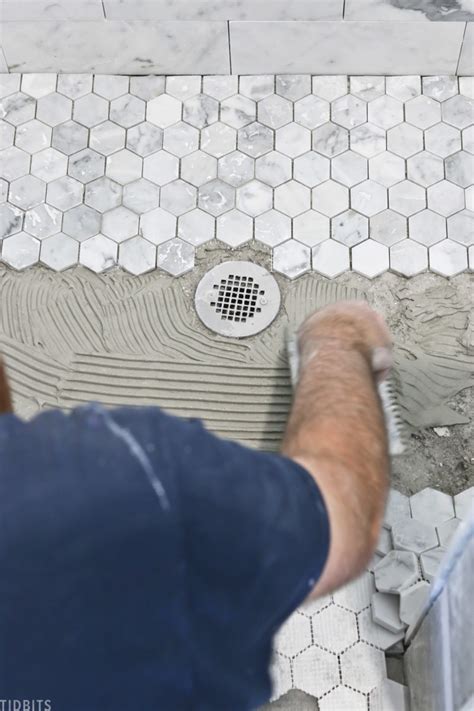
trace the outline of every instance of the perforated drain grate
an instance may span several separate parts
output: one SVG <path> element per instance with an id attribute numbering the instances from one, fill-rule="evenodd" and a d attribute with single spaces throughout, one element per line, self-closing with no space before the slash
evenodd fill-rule
<path id="1" fill-rule="evenodd" d="M 205 274 L 198 285 L 195 296 L 196 311 L 206 327 L 224 336 L 243 337 L 253 335 L 261 331 L 269 325 L 277 315 L 280 304 L 280 292 L 277 282 L 267 270 L 250 262 L 238 261 L 229 261 L 215 267 Z"/>

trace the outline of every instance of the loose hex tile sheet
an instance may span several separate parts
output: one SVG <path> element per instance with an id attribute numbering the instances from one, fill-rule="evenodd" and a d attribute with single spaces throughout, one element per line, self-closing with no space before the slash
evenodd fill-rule
<path id="1" fill-rule="evenodd" d="M 234 209 L 249 217 L 239 238 L 236 219 L 219 220 L 219 239 L 230 248 L 255 238 L 273 250 L 293 236 L 298 256 L 302 246 L 320 249 L 303 269 L 288 268 L 293 278 L 311 269 L 330 278 L 350 268 L 371 279 L 389 269 L 408 278 L 428 269 L 448 278 L 468 269 L 473 236 L 472 213 L 473 89 L 470 77 L 366 77 L 287 75 L 183 77 L 88 75 L 11 74 L 2 80 L 0 95 L 0 153 L 2 200 L 25 211 L 45 204 L 64 213 L 83 204 L 103 214 L 122 206 L 136 213 L 147 229 L 147 214 L 159 208 L 171 216 L 164 234 L 169 240 L 180 236 L 177 217 L 186 226 L 187 242 L 196 246 L 206 241 L 201 229 L 193 239 L 184 216 L 197 208 L 215 219 Z M 7 254 L 23 243 L 12 234 Z M 124 255 L 136 248 L 143 253 L 141 241 L 134 241 Z M 161 243 L 162 237 L 154 231 L 153 244 Z M 46 209 L 35 218 L 49 220 Z M 127 269 L 123 258 L 116 263 Z M 49 256 L 41 262 L 49 267 Z"/>

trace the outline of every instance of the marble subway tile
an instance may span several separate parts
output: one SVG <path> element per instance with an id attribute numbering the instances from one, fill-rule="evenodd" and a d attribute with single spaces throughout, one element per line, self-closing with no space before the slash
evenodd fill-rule
<path id="1" fill-rule="evenodd" d="M 474 43 L 474 24 L 472 21 L 466 24 L 466 30 L 457 68 L 457 73 L 462 77 L 466 76 L 468 77 L 472 75 L 473 71 Z"/>
<path id="2" fill-rule="evenodd" d="M 2 42 L 8 66 L 22 72 L 80 72 L 130 74 L 196 73 L 200 74 L 224 72 L 230 72 L 227 23 L 216 21 L 181 22 L 177 21 L 104 21 L 91 22 L 60 20 L 55 22 L 45 21 L 40 23 L 29 21 L 8 23 L 8 32 L 3 33 Z M 137 46 L 140 50 L 137 57 Z"/>
<path id="3" fill-rule="evenodd" d="M 167 0 L 103 0 L 107 18 L 115 20 L 182 20 L 186 21 L 195 20 L 291 20 L 341 20 L 343 15 L 343 0 L 294 0 L 290 5 L 284 0 L 275 0 L 270 4 L 265 0 L 220 0 L 218 4 L 211 0 L 194 0 L 193 4 L 185 0 L 175 0 L 172 4 Z"/>
<path id="4" fill-rule="evenodd" d="M 474 12 L 468 9 L 468 4 L 447 0 L 441 5 L 433 1 L 407 0 L 401 3 L 390 0 L 346 0 L 344 19 L 352 21 L 361 20 L 403 22 L 425 22 L 429 21 L 454 22 L 474 21 Z"/>
<path id="5" fill-rule="evenodd" d="M 306 72 L 317 74 L 345 72 L 349 66 L 353 74 L 370 74 L 375 65 L 380 74 L 410 74 L 415 66 L 419 74 L 455 74 L 464 32 L 463 22 L 443 23 L 403 23 L 362 21 L 342 22 L 249 22 L 230 21 L 230 31 L 232 67 L 234 72 L 245 74 L 271 71 L 279 73 Z"/>
<path id="6" fill-rule="evenodd" d="M 3 21 L 7 22 L 24 21 L 26 17 L 30 21 L 39 21 L 64 20 L 85 21 L 102 20 L 104 16 L 101 0 L 57 0 L 53 3 L 48 0 L 22 0 L 18 3 L 11 0 L 3 0 L 1 7 L 1 16 Z"/>

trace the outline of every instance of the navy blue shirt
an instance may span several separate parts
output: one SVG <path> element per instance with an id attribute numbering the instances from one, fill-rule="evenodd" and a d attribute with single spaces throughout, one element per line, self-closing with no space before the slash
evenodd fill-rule
<path id="1" fill-rule="evenodd" d="M 11 415 L 0 416 L 0 698 L 50 699 L 53 711 L 250 711 L 268 700 L 272 691 L 268 671 L 274 632 L 307 595 L 322 571 L 329 548 L 329 525 L 325 506 L 316 483 L 302 467 L 283 457 L 251 450 L 208 433 L 199 421 L 184 421 L 154 408 L 106 410 L 93 405 L 67 414 L 49 411 L 26 423 Z"/>

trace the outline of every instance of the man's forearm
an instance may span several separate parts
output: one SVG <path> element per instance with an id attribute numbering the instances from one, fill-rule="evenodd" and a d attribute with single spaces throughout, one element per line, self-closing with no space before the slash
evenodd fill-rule
<path id="1" fill-rule="evenodd" d="M 0 357 L 0 414 L 10 412 L 12 411 L 12 406 L 10 392 L 6 376 L 6 371 L 2 360 Z"/>
<path id="2" fill-rule="evenodd" d="M 389 465 L 387 446 L 387 437 L 383 413 L 370 363 L 370 353 L 335 339 L 328 339 L 316 345 L 303 360 L 301 374 L 283 443 L 282 453 L 312 466 L 311 470 L 329 498 L 334 496 L 332 520 L 338 519 L 338 534 L 345 528 L 350 539 L 358 527 L 359 536 L 355 537 L 352 545 L 353 561 L 362 566 L 377 536 L 381 520 L 387 486 Z"/>

